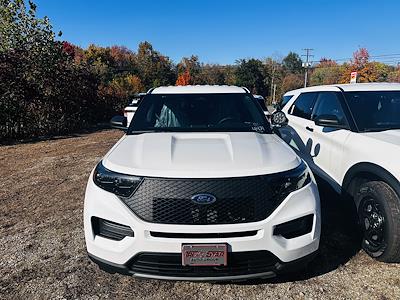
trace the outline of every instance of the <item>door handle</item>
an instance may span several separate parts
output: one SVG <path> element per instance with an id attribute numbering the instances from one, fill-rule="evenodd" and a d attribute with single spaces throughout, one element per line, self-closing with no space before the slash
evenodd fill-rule
<path id="1" fill-rule="evenodd" d="M 306 130 L 310 131 L 311 132 L 315 131 L 314 130 L 314 129 L 308 126 L 306 126 Z"/>

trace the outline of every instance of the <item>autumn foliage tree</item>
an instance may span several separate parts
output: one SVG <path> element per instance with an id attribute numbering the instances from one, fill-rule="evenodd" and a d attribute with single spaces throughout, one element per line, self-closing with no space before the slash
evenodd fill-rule
<path id="1" fill-rule="evenodd" d="M 190 85 L 191 83 L 191 78 L 189 70 L 186 70 L 186 71 L 178 76 L 176 83 L 177 86 L 181 86 Z"/>
<path id="2" fill-rule="evenodd" d="M 340 81 L 342 83 L 348 83 L 350 76 L 351 72 L 357 72 L 357 82 L 372 82 L 387 81 L 390 70 L 390 68 L 382 63 L 369 61 L 370 57 L 368 50 L 365 48 L 361 48 L 353 53 L 353 61 L 349 64 L 345 64 Z"/>
<path id="3" fill-rule="evenodd" d="M 62 134 L 81 129 L 100 122 L 107 122 L 110 117 L 121 112 L 135 94 L 161 85 L 222 84 L 245 86 L 253 93 L 266 96 L 269 103 L 274 92 L 278 101 L 286 91 L 302 87 L 304 80 L 304 72 L 301 59 L 297 53 L 291 52 L 283 58 L 268 58 L 264 60 L 250 58 L 237 60 L 234 65 L 203 64 L 197 56 L 183 57 L 176 65 L 169 57 L 162 54 L 146 41 L 139 44 L 136 51 L 120 46 L 103 47 L 93 44 L 84 49 L 65 41 L 60 41 L 60 36 L 56 36 L 48 19 L 36 17 L 36 4 L 22 0 L 0 0 L 0 139 L 10 139 L 27 138 L 44 135 Z M 354 52 L 351 63 L 339 64 L 332 60 L 323 58 L 309 69 L 311 85 L 349 83 L 351 71 L 358 71 L 358 82 L 389 81 L 400 82 L 400 68 L 371 60 L 368 50 L 363 47 Z"/>

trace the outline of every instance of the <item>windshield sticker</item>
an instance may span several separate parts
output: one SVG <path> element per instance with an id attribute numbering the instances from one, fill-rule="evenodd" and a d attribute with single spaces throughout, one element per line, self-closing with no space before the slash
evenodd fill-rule
<path id="1" fill-rule="evenodd" d="M 259 126 L 252 126 L 252 130 L 258 132 L 265 132 L 265 127 L 261 125 L 257 125 Z"/>

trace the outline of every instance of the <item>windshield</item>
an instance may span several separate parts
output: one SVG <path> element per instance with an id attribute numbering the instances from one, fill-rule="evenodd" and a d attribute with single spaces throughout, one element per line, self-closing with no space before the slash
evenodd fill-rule
<path id="1" fill-rule="evenodd" d="M 257 100 L 263 111 L 268 111 L 268 108 L 266 107 L 264 98 L 254 98 Z"/>
<path id="2" fill-rule="evenodd" d="M 400 91 L 364 91 L 360 92 L 344 92 L 349 106 L 354 118 L 359 131 L 380 131 L 392 129 L 400 129 Z"/>
<path id="3" fill-rule="evenodd" d="M 225 131 L 271 133 L 270 127 L 260 107 L 251 95 L 247 94 L 148 94 L 143 100 L 134 116 L 129 128 L 127 134 L 133 134 L 143 132 L 155 132 L 172 131 L 183 132 L 212 131 L 227 132 Z"/>

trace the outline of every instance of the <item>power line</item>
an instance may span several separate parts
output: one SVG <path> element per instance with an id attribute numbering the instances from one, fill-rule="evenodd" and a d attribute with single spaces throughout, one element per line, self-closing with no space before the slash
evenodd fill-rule
<path id="1" fill-rule="evenodd" d="M 400 60 L 400 53 L 396 54 L 388 54 L 374 55 L 370 55 L 369 57 L 370 59 L 381 58 L 391 59 L 395 59 L 399 58 Z M 329 61 L 339 62 L 340 61 L 350 61 L 355 58 L 351 57 L 347 57 L 349 58 L 343 58 L 333 59 L 325 58 Z M 319 63 L 325 61 L 321 59 L 322 60 L 311 61 L 311 63 Z"/>

